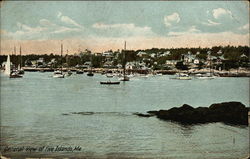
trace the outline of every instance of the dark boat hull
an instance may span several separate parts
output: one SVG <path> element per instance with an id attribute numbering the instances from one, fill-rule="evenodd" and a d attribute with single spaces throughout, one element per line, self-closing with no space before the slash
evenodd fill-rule
<path id="1" fill-rule="evenodd" d="M 94 76 L 94 74 L 92 73 L 88 73 L 87 76 Z"/>
<path id="2" fill-rule="evenodd" d="M 9 78 L 21 78 L 24 77 L 18 74 L 16 74 L 14 75 L 10 75 Z"/>
<path id="3" fill-rule="evenodd" d="M 116 85 L 121 83 L 119 82 L 113 82 L 107 81 L 109 82 L 100 82 L 100 84 L 112 85 Z"/>

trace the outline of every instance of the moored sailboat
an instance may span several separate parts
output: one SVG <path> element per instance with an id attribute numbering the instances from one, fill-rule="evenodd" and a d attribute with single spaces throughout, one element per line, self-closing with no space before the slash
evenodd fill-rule
<path id="1" fill-rule="evenodd" d="M 8 55 L 6 64 L 5 65 L 5 72 L 4 73 L 8 76 L 10 77 L 8 78 L 22 78 L 23 76 L 19 74 L 15 71 L 11 71 L 11 70 L 10 55 Z"/>
<path id="2" fill-rule="evenodd" d="M 92 58 L 92 54 L 90 58 L 91 58 L 91 60 L 90 69 L 87 74 L 87 76 L 94 76 L 94 74 L 92 70 L 92 60 L 93 62 Z"/>
<path id="3" fill-rule="evenodd" d="M 170 79 L 183 80 L 190 80 L 193 78 L 191 77 L 187 74 L 183 73 L 178 73 L 180 74 L 176 74 L 176 77 Z"/>
<path id="4" fill-rule="evenodd" d="M 20 62 L 18 66 L 17 73 L 17 74 L 22 75 L 20 74 L 24 74 L 24 70 L 22 68 L 22 54 L 21 45 L 20 47 Z"/>
<path id="5" fill-rule="evenodd" d="M 123 55 L 123 73 L 122 77 L 119 78 L 120 81 L 128 81 L 131 79 L 127 76 L 126 75 L 126 42 L 125 40 Z"/>
<path id="6" fill-rule="evenodd" d="M 61 43 L 61 69 L 60 70 L 56 70 L 54 73 L 53 77 L 56 78 L 64 78 L 65 74 L 63 74 L 62 67 L 63 67 L 62 64 L 62 58 L 63 50 L 63 46 Z"/>
<path id="7" fill-rule="evenodd" d="M 213 72 L 212 74 L 211 68 L 212 64 L 211 61 L 211 57 L 210 53 L 208 54 L 209 60 L 209 72 L 204 74 L 196 74 L 196 78 L 201 79 L 214 79 L 216 76 L 215 77 Z"/>

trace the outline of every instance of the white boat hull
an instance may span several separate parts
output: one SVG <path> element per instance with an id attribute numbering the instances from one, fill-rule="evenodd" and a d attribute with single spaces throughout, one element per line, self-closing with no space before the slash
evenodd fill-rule
<path id="1" fill-rule="evenodd" d="M 64 78 L 64 74 L 56 74 L 52 76 L 54 77 L 52 78 Z"/>
<path id="2" fill-rule="evenodd" d="M 212 76 L 210 77 L 197 77 L 197 79 L 214 79 L 216 77 Z"/>
<path id="3" fill-rule="evenodd" d="M 191 80 L 193 78 L 191 77 L 176 77 L 171 79 L 184 80 Z"/>

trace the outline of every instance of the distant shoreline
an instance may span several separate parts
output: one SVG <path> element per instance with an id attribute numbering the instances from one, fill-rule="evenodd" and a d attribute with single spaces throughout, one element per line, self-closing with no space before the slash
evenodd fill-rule
<path id="1" fill-rule="evenodd" d="M 172 75 L 178 73 L 185 73 L 194 74 L 205 73 L 209 73 L 210 71 L 209 69 L 192 70 L 179 70 L 175 69 L 171 70 L 151 70 L 153 71 L 145 70 L 138 70 L 134 69 L 135 70 L 127 70 L 127 72 L 131 73 L 135 73 L 146 74 L 151 73 L 156 74 L 160 73 L 164 75 Z M 241 70 L 233 69 L 228 71 L 222 70 L 223 71 L 215 70 L 211 70 L 211 72 L 218 75 L 222 77 L 250 77 L 250 70 L 244 69 L 246 70 Z M 52 72 L 59 68 L 42 68 L 26 67 L 22 67 L 24 71 L 31 72 L 36 72 L 41 71 L 48 72 Z M 98 73 L 104 73 L 109 71 L 118 72 L 122 72 L 123 70 L 124 69 L 105 68 L 93 68 L 92 71 Z M 69 70 L 74 72 L 80 69 L 73 67 L 70 68 L 62 68 L 63 71 L 67 71 Z M 85 72 L 87 72 L 91 69 L 84 68 L 86 69 L 81 69 Z"/>

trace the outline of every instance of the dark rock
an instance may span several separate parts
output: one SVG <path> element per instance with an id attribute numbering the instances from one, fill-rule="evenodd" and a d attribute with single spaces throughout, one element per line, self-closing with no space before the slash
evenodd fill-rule
<path id="1" fill-rule="evenodd" d="M 155 110 L 153 111 L 147 111 L 148 115 L 149 114 L 155 115 L 159 112 Z"/>
<path id="2" fill-rule="evenodd" d="M 212 122 L 222 122 L 230 124 L 244 125 L 248 125 L 248 108 L 240 102 L 224 102 L 226 103 L 222 103 L 212 104 L 209 108 L 207 107 L 202 107 L 194 108 L 186 104 L 185 104 L 181 107 L 177 108 L 175 107 L 168 110 L 150 111 L 147 113 L 155 114 L 158 118 L 166 120 L 176 121 L 185 124 L 207 123 Z"/>
<path id="3" fill-rule="evenodd" d="M 134 113 L 134 115 L 136 115 L 140 117 L 150 117 L 155 115 L 152 114 L 146 114 L 138 113 Z"/>
<path id="4" fill-rule="evenodd" d="M 68 115 L 70 114 L 64 113 L 61 115 Z"/>
<path id="5" fill-rule="evenodd" d="M 95 113 L 93 112 L 72 112 L 72 114 L 76 114 L 85 115 L 93 115 Z"/>

